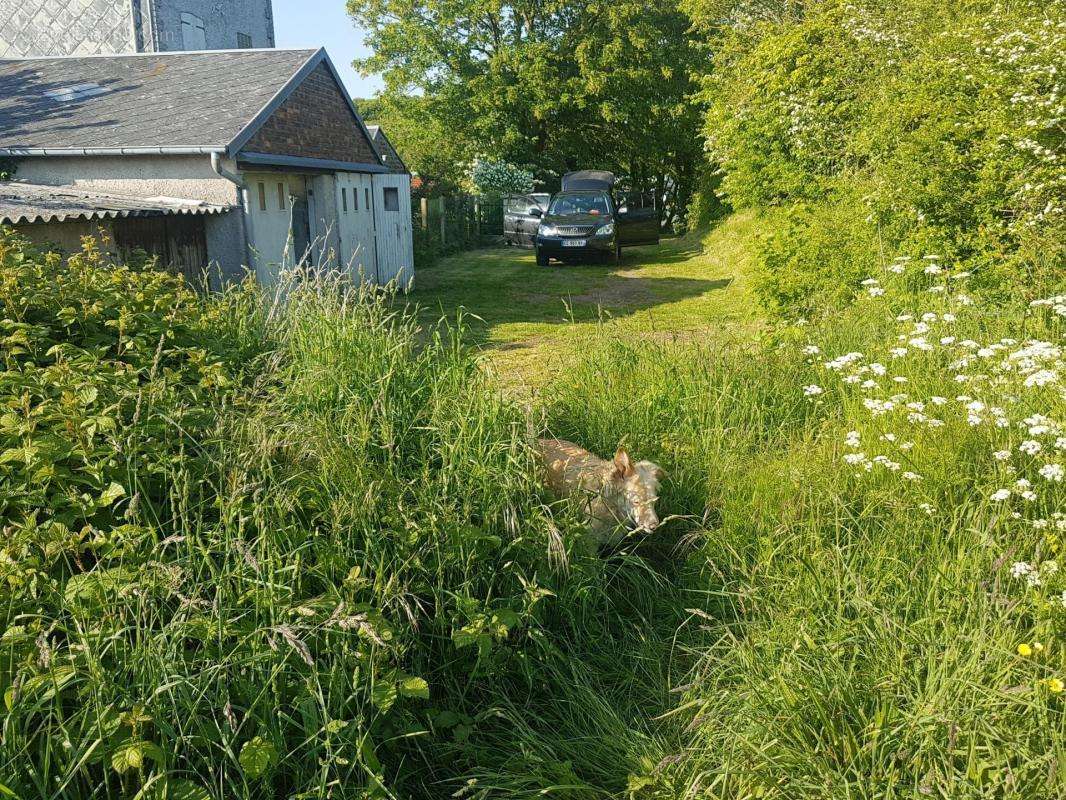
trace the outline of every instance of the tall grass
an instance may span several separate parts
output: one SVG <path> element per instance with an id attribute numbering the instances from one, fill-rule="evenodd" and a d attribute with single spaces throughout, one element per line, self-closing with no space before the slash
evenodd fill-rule
<path id="1" fill-rule="evenodd" d="M 550 520 L 532 462 L 529 417 L 491 389 L 451 329 L 417 345 L 414 319 L 380 297 L 327 278 L 303 279 L 268 297 L 250 283 L 220 296 L 201 297 L 161 274 L 110 265 L 93 245 L 66 263 L 7 238 L 3 241 L 3 516 L 3 660 L 0 672 L 6 707 L 0 738 L 0 784 L 17 797 L 397 797 L 420 791 L 432 796 L 458 772 L 420 745 L 442 737 L 455 752 L 485 724 L 484 699 L 497 681 L 538 680 L 524 661 L 539 650 L 546 622 L 572 613 L 549 608 L 568 596 L 591 609 L 603 594 L 598 565 Z"/>
<path id="2" fill-rule="evenodd" d="M 1059 797 L 1066 789 L 1063 767 L 1066 598 L 1057 565 L 1066 508 L 1060 473 L 1047 467 L 1064 461 L 1062 370 L 1063 297 L 1044 305 L 984 306 L 956 290 L 925 291 L 946 281 L 898 261 L 881 291 L 822 325 L 783 327 L 760 347 L 715 349 L 650 343 L 606 344 L 550 395 L 548 418 L 553 430 L 602 450 L 624 440 L 671 475 L 662 498 L 667 511 L 689 515 L 656 536 L 681 545 L 683 600 L 699 623 L 681 628 L 671 681 L 683 690 L 674 720 L 682 729 L 683 750 L 640 779 L 640 797 Z"/>
<path id="3" fill-rule="evenodd" d="M 1065 523 L 1060 465 L 1065 447 L 1062 349 L 1064 303 L 975 305 L 941 275 L 902 266 L 851 310 L 824 323 L 778 327 L 759 341 L 724 344 L 589 341 L 584 360 L 532 410 L 506 399 L 462 346 L 462 318 L 424 333 L 402 304 L 326 276 L 305 276 L 271 296 L 251 284 L 203 297 L 161 274 L 114 266 L 92 247 L 67 262 L 0 239 L 0 505 L 5 535 L 0 547 L 0 793 L 22 798 L 438 798 L 752 798 L 1032 797 L 1062 795 L 1066 608 L 1057 560 Z M 652 537 L 630 537 L 608 552 L 590 554 L 579 518 L 542 491 L 531 442 L 545 431 L 606 454 L 620 443 L 667 470 L 659 511 L 670 520 Z"/>

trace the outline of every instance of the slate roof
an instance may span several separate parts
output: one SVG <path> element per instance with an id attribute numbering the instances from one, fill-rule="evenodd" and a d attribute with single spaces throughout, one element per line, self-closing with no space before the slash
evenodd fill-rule
<path id="1" fill-rule="evenodd" d="M 391 143 L 381 126 L 376 124 L 367 124 L 366 128 L 373 142 L 377 147 L 382 158 L 382 163 L 389 167 L 390 171 L 399 174 L 410 174 L 405 163 Z M 396 163 L 390 163 L 390 157 L 394 158 Z"/>
<path id="2" fill-rule="evenodd" d="M 88 220 L 135 216 L 149 216 L 218 214 L 230 210 L 230 206 L 211 204 L 196 200 L 167 197 L 141 198 L 87 190 L 74 186 L 46 186 L 15 182 L 0 182 L 0 224 L 16 224 L 40 222 L 58 222 L 81 219 Z"/>
<path id="3" fill-rule="evenodd" d="M 29 150 L 193 148 L 224 150 L 260 117 L 280 92 L 325 58 L 323 50 L 274 50 L 262 49 L 0 60 L 0 154 Z"/>

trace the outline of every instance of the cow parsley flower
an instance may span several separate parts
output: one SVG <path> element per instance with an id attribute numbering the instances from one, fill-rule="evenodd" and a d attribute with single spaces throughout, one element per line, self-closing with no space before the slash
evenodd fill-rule
<path id="1" fill-rule="evenodd" d="M 1039 474 L 1048 481 L 1057 482 L 1061 482 L 1066 475 L 1066 471 L 1060 463 L 1048 463 L 1038 470 Z"/>
<path id="2" fill-rule="evenodd" d="M 821 387 L 817 385 L 811 384 L 803 387 L 803 391 L 805 396 L 810 397 L 821 395 L 824 391 Z"/>
<path id="3" fill-rule="evenodd" d="M 1012 492 L 1008 489 L 997 489 L 990 497 L 991 500 L 995 502 L 1001 502 L 1010 498 Z"/>
<path id="4" fill-rule="evenodd" d="M 1035 455 L 1041 451 L 1042 447 L 1041 442 L 1034 440 L 1024 440 L 1018 447 L 1019 450 L 1031 456 Z"/>
<path id="5" fill-rule="evenodd" d="M 1024 386 L 1028 388 L 1037 387 L 1042 387 L 1057 382 L 1059 376 L 1054 370 L 1042 369 L 1028 375 L 1024 381 Z"/>

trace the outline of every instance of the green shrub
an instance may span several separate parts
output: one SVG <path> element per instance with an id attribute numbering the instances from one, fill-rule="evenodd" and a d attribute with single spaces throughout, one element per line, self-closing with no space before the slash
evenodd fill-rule
<path id="1" fill-rule="evenodd" d="M 872 252 L 886 263 L 897 253 L 920 257 L 932 253 L 975 273 L 974 289 L 1002 299 L 1021 288 L 1037 295 L 1054 291 L 1063 269 L 1066 220 L 1062 201 L 1061 52 L 1066 40 L 1066 18 L 1061 7 L 1027 1 L 1007 4 L 983 0 L 961 4 L 916 0 L 903 2 L 820 0 L 795 13 L 785 7 L 754 20 L 737 10 L 733 26 L 715 23 L 716 63 L 703 92 L 710 109 L 705 130 L 710 157 L 726 170 L 721 191 L 736 208 L 801 203 L 808 236 L 799 237 L 794 225 L 776 235 L 779 243 L 765 249 L 764 301 L 774 311 L 806 312 L 825 302 L 836 308 L 851 296 L 853 274 L 864 270 Z M 724 13 L 720 3 L 694 4 L 696 16 Z M 849 269 L 843 262 L 849 254 L 866 252 L 863 265 Z M 842 242 L 842 252 L 834 258 L 825 245 Z"/>
<path id="2" fill-rule="evenodd" d="M 764 233 L 758 248 L 755 290 L 762 304 L 777 315 L 790 318 L 809 316 L 825 308 L 837 308 L 849 302 L 857 290 L 862 279 L 878 270 L 880 255 L 876 232 L 866 221 L 866 210 L 859 198 L 825 203 L 791 207 L 782 221 Z"/>
<path id="3" fill-rule="evenodd" d="M 436 781 L 459 771 L 484 709 L 476 697 L 535 668 L 556 594 L 597 602 L 594 563 L 561 534 L 552 552 L 524 414 L 492 392 L 451 331 L 419 345 L 413 318 L 331 279 L 303 280 L 267 297 L 252 284 L 201 297 L 169 274 L 112 265 L 92 244 L 66 262 L 7 235 L 0 242 L 0 525 L 0 692 L 7 706 L 0 746 L 0 783 L 19 797 L 264 797 L 287 796 L 382 797 L 419 791 L 421 774 L 403 766 L 412 756 L 408 736 L 451 754 L 431 760 Z"/>

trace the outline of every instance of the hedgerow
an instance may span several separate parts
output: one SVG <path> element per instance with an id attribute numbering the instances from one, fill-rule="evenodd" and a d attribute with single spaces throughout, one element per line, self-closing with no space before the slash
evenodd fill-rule
<path id="1" fill-rule="evenodd" d="M 876 256 L 937 254 L 974 272 L 975 289 L 1003 298 L 1020 285 L 1046 294 L 1062 276 L 1065 230 L 1063 153 L 1066 84 L 1059 68 L 1066 39 L 1066 16 L 1061 5 L 1026 1 L 1007 4 L 977 0 L 961 3 L 826 0 L 752 17 L 743 13 L 748 3 L 733 4 L 733 25 L 712 26 L 717 61 L 703 92 L 710 109 L 705 130 L 710 154 L 725 170 L 721 191 L 735 207 L 803 204 L 803 223 L 775 231 L 762 263 L 761 291 L 770 308 L 797 316 L 826 303 L 836 307 L 854 293 L 856 269 L 837 267 Z M 709 26 L 724 4 L 693 2 L 695 18 Z M 827 240 L 838 255 L 834 264 L 825 263 Z"/>

